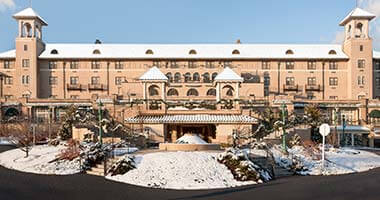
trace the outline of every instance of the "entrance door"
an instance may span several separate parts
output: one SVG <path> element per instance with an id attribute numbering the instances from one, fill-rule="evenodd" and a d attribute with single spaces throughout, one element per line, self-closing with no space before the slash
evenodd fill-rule
<path id="1" fill-rule="evenodd" d="M 166 131 L 166 138 L 165 136 L 166 141 L 171 142 L 176 142 L 173 140 L 175 140 L 181 137 L 186 134 L 196 134 L 200 137 L 207 142 L 211 143 L 212 141 L 211 140 L 216 138 L 216 126 L 212 124 L 205 124 L 189 125 L 185 124 L 187 125 L 165 125 L 167 126 Z"/>

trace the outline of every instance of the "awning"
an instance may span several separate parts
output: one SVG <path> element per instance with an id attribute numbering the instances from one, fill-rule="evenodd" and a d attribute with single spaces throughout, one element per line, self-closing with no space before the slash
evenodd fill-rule
<path id="1" fill-rule="evenodd" d="M 202 114 L 198 115 L 170 115 L 148 116 L 138 116 L 126 119 L 125 122 L 128 123 L 137 123 L 158 124 L 203 124 L 207 123 L 226 124 L 252 124 L 257 123 L 257 119 L 249 116 L 243 115 L 213 115 Z"/>
<path id="2" fill-rule="evenodd" d="M 344 129 L 345 132 L 350 133 L 352 132 L 357 133 L 370 133 L 370 129 L 364 126 L 346 126 Z M 342 132 L 343 132 L 343 126 L 337 126 L 337 131 Z M 335 128 L 335 126 L 331 126 L 331 130 L 332 132 Z"/>

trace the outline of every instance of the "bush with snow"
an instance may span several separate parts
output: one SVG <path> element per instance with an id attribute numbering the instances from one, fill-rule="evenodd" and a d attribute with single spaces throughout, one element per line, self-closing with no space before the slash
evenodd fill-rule
<path id="1" fill-rule="evenodd" d="M 136 168 L 136 164 L 134 160 L 135 158 L 135 157 L 130 155 L 126 155 L 120 159 L 115 163 L 111 166 L 107 172 L 107 174 L 109 174 L 112 176 L 118 175 L 122 175 L 126 173 L 131 170 Z"/>
<path id="2" fill-rule="evenodd" d="M 85 150 L 81 153 L 81 158 L 83 159 L 82 170 L 84 171 L 89 170 L 104 160 L 106 156 L 106 154 L 101 144 L 99 143 L 94 144 L 90 143 L 86 144 L 84 144 L 84 146 Z"/>
<path id="3" fill-rule="evenodd" d="M 294 134 L 291 138 L 289 142 L 289 146 L 291 147 L 296 146 L 300 146 L 302 144 L 301 139 L 301 138 L 298 134 Z"/>
<path id="4" fill-rule="evenodd" d="M 185 135 L 181 137 L 178 139 L 177 139 L 176 143 L 179 144 L 207 144 L 207 142 L 206 142 L 197 135 L 193 134 L 185 134 Z"/>
<path id="5" fill-rule="evenodd" d="M 264 169 L 249 160 L 248 156 L 245 151 L 240 150 L 231 148 L 229 149 L 228 149 L 223 153 L 218 156 L 218 162 L 219 162 L 225 165 L 231 172 L 236 180 L 241 181 L 252 181 L 259 182 L 268 181 L 272 179 L 271 175 Z"/>

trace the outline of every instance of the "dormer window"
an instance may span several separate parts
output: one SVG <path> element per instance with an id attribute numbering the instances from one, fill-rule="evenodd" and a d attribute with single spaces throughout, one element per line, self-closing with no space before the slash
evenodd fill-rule
<path id="1" fill-rule="evenodd" d="M 144 53 L 148 55 L 153 55 L 155 53 L 150 49 L 149 49 Z"/>
<path id="2" fill-rule="evenodd" d="M 330 50 L 328 54 L 331 55 L 336 55 L 337 54 L 335 50 Z"/>
<path id="3" fill-rule="evenodd" d="M 53 49 L 50 53 L 50 54 L 57 55 L 58 53 L 59 52 L 55 49 Z"/>
<path id="4" fill-rule="evenodd" d="M 289 50 L 286 51 L 286 55 L 293 55 L 295 53 L 293 51 L 289 49 Z"/>
<path id="5" fill-rule="evenodd" d="M 196 55 L 197 53 L 194 49 L 192 50 L 190 50 L 189 53 L 191 55 Z"/>
<path id="6" fill-rule="evenodd" d="M 94 56 L 95 55 L 97 55 L 101 54 L 100 50 L 97 49 L 93 51 Z"/>
<path id="7" fill-rule="evenodd" d="M 233 50 L 232 54 L 235 55 L 240 55 L 240 51 L 236 49 L 234 50 Z"/>

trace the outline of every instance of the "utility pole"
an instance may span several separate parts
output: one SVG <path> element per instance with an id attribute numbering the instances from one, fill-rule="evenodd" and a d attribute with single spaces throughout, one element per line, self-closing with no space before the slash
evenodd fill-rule
<path id="1" fill-rule="evenodd" d="M 98 105 L 98 109 L 99 125 L 99 130 L 100 144 L 103 145 L 103 141 L 102 138 L 103 140 L 102 131 L 102 107 L 103 105 L 101 101 L 99 99 Z"/>

